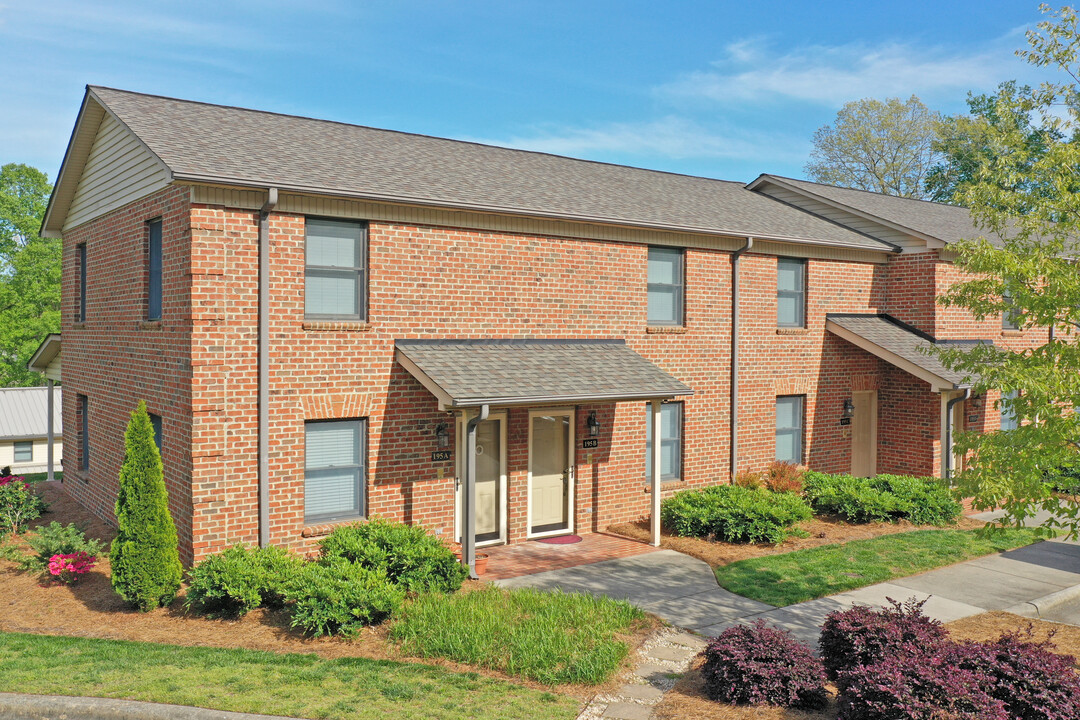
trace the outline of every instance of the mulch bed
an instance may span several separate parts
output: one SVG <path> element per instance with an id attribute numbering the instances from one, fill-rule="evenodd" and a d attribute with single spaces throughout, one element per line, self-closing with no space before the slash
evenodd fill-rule
<path id="1" fill-rule="evenodd" d="M 835 518 L 819 516 L 798 526 L 810 535 L 803 538 L 792 537 L 778 545 L 716 542 L 702 539 L 676 536 L 661 532 L 661 546 L 701 559 L 715 569 L 741 560 L 764 556 L 785 553 L 797 550 L 924 529 L 943 529 L 935 526 L 918 526 L 907 521 L 854 524 Z M 651 534 L 648 519 L 636 522 L 613 525 L 607 528 L 608 532 L 644 542 L 651 542 Z M 962 516 L 950 529 L 979 529 L 986 523 Z"/>
<path id="2" fill-rule="evenodd" d="M 704 683 L 699 670 L 702 661 L 699 656 L 689 673 L 683 676 L 657 707 L 654 718 L 658 720 L 835 720 L 837 716 L 835 697 L 830 695 L 830 707 L 818 712 L 806 712 L 769 706 L 735 706 L 712 701 L 704 694 Z M 1056 652 L 1080 658 L 1080 627 L 1065 625 L 1038 620 L 1031 620 L 1004 612 L 989 612 L 946 624 L 953 639 L 981 641 L 993 640 L 1008 632 L 1025 632 L 1030 626 L 1033 641 L 1041 641 L 1050 635 Z M 836 689 L 829 686 L 830 693 Z"/>
<path id="3" fill-rule="evenodd" d="M 291 628 L 287 612 L 258 609 L 239 619 L 210 619 L 184 611 L 182 594 L 168 607 L 145 613 L 130 610 L 111 587 L 107 555 L 102 557 L 93 571 L 82 576 L 72 586 L 49 583 L 46 575 L 20 571 L 14 563 L 0 559 L 0 631 L 113 639 L 190 646 L 255 649 L 281 653 L 312 653 L 325 658 L 349 657 L 418 662 L 510 681 L 516 684 L 584 699 L 618 686 L 617 677 L 604 686 L 546 686 L 490 670 L 433 658 L 416 658 L 403 654 L 388 640 L 386 627 L 367 628 L 356 639 L 328 638 L 307 638 Z M 74 522 L 90 536 L 111 542 L 116 531 L 73 501 L 58 483 L 38 483 L 37 487 L 51 506 L 48 512 L 30 527 L 42 526 L 54 520 L 64 523 Z M 632 637 L 628 663 L 635 657 L 637 648 L 659 623 L 655 619 Z M 468 580 L 462 591 L 470 591 L 482 583 Z"/>

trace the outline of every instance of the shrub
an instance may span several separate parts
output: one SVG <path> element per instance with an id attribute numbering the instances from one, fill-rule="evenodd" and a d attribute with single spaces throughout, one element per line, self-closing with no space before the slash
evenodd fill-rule
<path id="1" fill-rule="evenodd" d="M 17 534 L 23 531 L 27 523 L 38 518 L 47 508 L 47 504 L 38 494 L 31 490 L 29 484 L 24 482 L 22 478 L 8 475 L 0 479 L 0 534 L 13 533 Z"/>
<path id="2" fill-rule="evenodd" d="M 38 569 L 45 568 L 54 556 L 81 553 L 96 559 L 101 550 L 102 543 L 95 539 L 87 540 L 83 531 L 73 523 L 66 525 L 53 521 L 49 525 L 40 527 L 25 540 L 36 553 L 23 564 L 29 568 Z"/>
<path id="3" fill-rule="evenodd" d="M 369 569 L 383 570 L 390 581 L 413 593 L 432 592 L 453 592 L 460 588 L 468 573 L 449 548 L 419 525 L 407 525 L 378 518 L 373 518 L 366 522 L 340 526 L 319 543 L 322 558 L 330 560 L 340 558 Z"/>
<path id="4" fill-rule="evenodd" d="M 934 651 L 944 643 L 948 633 L 939 621 L 927 617 L 921 612 L 925 601 L 919 602 L 911 599 L 902 604 L 889 598 L 890 607 L 878 609 L 858 604 L 846 610 L 831 612 L 823 623 L 819 641 L 819 648 L 826 673 L 830 680 L 836 680 L 842 672 L 861 666 L 871 665 L 891 656 L 903 654 L 908 655 Z"/>
<path id="5" fill-rule="evenodd" d="M 1030 641 L 1030 625 L 1027 640 L 1018 634 L 1007 634 L 993 642 L 964 642 L 950 647 L 945 655 L 945 660 L 960 670 L 976 674 L 991 696 L 1003 703 L 1009 717 L 1024 720 L 1074 720 L 1080 717 L 1080 678 L 1073 669 L 1075 658 L 1052 653 L 1050 639 L 1040 643 Z"/>
<path id="6" fill-rule="evenodd" d="M 707 695 L 714 700 L 736 704 L 767 704 L 808 709 L 819 709 L 827 704 L 824 672 L 820 662 L 809 647 L 799 642 L 787 631 L 771 627 L 760 619 L 752 625 L 737 625 L 724 631 L 710 642 L 703 653 L 705 660 L 701 670 Z"/>
<path id="7" fill-rule="evenodd" d="M 757 471 L 741 471 L 736 474 L 733 484 L 740 487 L 749 488 L 765 488 L 765 478 L 764 473 Z"/>
<path id="8" fill-rule="evenodd" d="M 770 464 L 765 474 L 765 487 L 769 490 L 779 493 L 801 493 L 803 488 L 803 480 L 806 470 L 801 466 L 791 463 L 776 461 Z"/>
<path id="9" fill-rule="evenodd" d="M 405 596 L 404 590 L 390 582 L 384 569 L 369 569 L 358 564 L 338 560 L 336 561 L 306 563 L 286 587 L 286 599 L 291 604 L 292 624 L 312 636 L 333 635 L 355 636 L 364 626 L 377 624 L 387 619 L 401 607 Z"/>
<path id="10" fill-rule="evenodd" d="M 55 554 L 49 560 L 47 567 L 49 574 L 68 584 L 74 583 L 80 574 L 84 574 L 93 569 L 97 559 L 95 555 L 91 555 L 85 552 L 81 551 L 67 554 Z"/>
<path id="11" fill-rule="evenodd" d="M 991 696 L 983 686 L 977 673 L 954 667 L 940 652 L 922 655 L 891 654 L 874 664 L 858 666 L 844 672 L 838 699 L 838 720 L 1013 720 L 1000 701 Z"/>
<path id="12" fill-rule="evenodd" d="M 185 606 L 208 616 L 241 616 L 258 607 L 280 607 L 284 604 L 288 585 L 302 571 L 304 560 L 281 547 L 249 548 L 239 544 L 204 559 L 188 572 L 189 586 L 186 595 Z"/>
<path id="13" fill-rule="evenodd" d="M 859 478 L 849 475 L 837 475 L 808 471 L 804 477 L 805 496 L 816 512 L 837 515 L 851 522 L 860 523 L 906 519 L 918 525 L 945 525 L 954 521 L 963 509 L 952 497 L 947 487 L 937 479 L 906 476 L 880 475 L 873 478 Z"/>
<path id="14" fill-rule="evenodd" d="M 731 542 L 758 542 L 779 543 L 786 539 L 796 523 L 810 519 L 812 515 L 810 508 L 801 497 L 790 493 L 773 493 L 763 489 L 723 485 L 697 490 L 681 491 L 662 503 L 661 518 L 665 526 L 673 533 L 682 536 L 710 538 Z"/>
<path id="15" fill-rule="evenodd" d="M 182 568 L 179 560 L 177 533 L 168 508 L 168 499 L 160 456 L 154 437 L 154 431 L 144 402 L 140 401 L 132 415 L 125 434 L 125 456 L 120 470 L 118 495 L 115 508 L 118 530 L 111 547 L 112 586 L 127 603 L 145 612 L 171 602 L 180 587 Z"/>

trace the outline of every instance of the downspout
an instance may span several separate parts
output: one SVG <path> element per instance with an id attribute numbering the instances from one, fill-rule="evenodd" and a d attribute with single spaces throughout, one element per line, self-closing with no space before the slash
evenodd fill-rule
<path id="1" fill-rule="evenodd" d="M 266 547 L 270 544 L 269 523 L 269 479 L 268 456 L 269 421 L 269 305 L 270 267 L 269 214 L 278 204 L 278 189 L 270 186 L 266 201 L 260 210 L 258 228 L 258 265 L 259 269 L 258 306 L 257 397 L 258 415 L 258 538 L 260 547 Z"/>
<path id="2" fill-rule="evenodd" d="M 949 399 L 946 404 L 945 431 L 945 457 L 943 458 L 944 474 L 946 480 L 950 480 L 952 475 L 953 453 L 953 419 L 952 412 L 955 405 L 969 398 L 971 393 L 971 388 L 965 388 L 963 395 Z"/>
<path id="3" fill-rule="evenodd" d="M 479 414 L 467 421 L 466 426 L 465 483 L 462 495 L 463 518 L 461 543 L 462 547 L 462 563 L 468 567 L 470 579 L 478 579 L 475 567 L 475 530 L 476 514 L 475 510 L 476 468 L 476 442 L 477 426 L 489 417 L 490 406 L 486 404 L 481 406 Z"/>
<path id="4" fill-rule="evenodd" d="M 754 241 L 753 237 L 747 237 L 745 245 L 732 253 L 732 324 L 731 328 L 730 417 L 730 480 L 734 482 L 738 469 L 738 409 L 739 395 L 738 391 L 739 383 L 739 332 L 740 328 L 739 309 L 741 299 L 739 277 L 739 260 L 741 256 L 752 248 Z"/>

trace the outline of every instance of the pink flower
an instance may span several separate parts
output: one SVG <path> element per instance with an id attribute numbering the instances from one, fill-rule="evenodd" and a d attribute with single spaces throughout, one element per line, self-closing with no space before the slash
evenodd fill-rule
<path id="1" fill-rule="evenodd" d="M 96 563 L 96 557 L 84 552 L 80 551 L 72 554 L 56 554 L 51 557 L 48 566 L 48 572 L 52 575 L 67 583 L 75 582 L 76 576 L 89 572 Z"/>

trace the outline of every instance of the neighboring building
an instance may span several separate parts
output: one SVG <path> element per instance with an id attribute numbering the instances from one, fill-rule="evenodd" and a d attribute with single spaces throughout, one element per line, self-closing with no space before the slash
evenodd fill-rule
<path id="1" fill-rule="evenodd" d="M 0 468 L 10 467 L 13 475 L 48 472 L 48 394 L 51 389 L 44 387 L 0 388 Z M 56 412 L 53 419 L 55 437 L 53 466 L 55 471 L 61 471 L 62 443 L 62 425 L 60 413 Z M 62 390 L 57 387 L 53 388 L 55 408 L 60 409 L 62 401 Z"/>
<path id="2" fill-rule="evenodd" d="M 1000 426 L 994 395 L 964 400 L 968 383 L 919 350 L 934 341 L 991 341 L 1017 347 L 1042 343 L 1047 335 L 937 306 L 934 297 L 960 276 L 951 263 L 950 242 L 979 233 L 964 209 L 763 175 L 747 185 L 93 87 L 87 91 L 42 230 L 64 238 L 63 342 L 66 421 L 75 438 L 65 480 L 72 495 L 103 518 L 111 518 L 127 420 L 138 399 L 145 399 L 158 429 L 171 505 L 187 562 L 236 542 L 267 542 L 307 549 L 335 523 L 375 514 L 425 524 L 446 537 L 460 533 L 463 463 L 475 447 L 476 537 L 495 543 L 570 532 L 589 532 L 652 513 L 653 498 L 683 488 L 719 483 L 778 458 L 829 471 L 943 474 L 949 426 L 980 429 Z"/>

